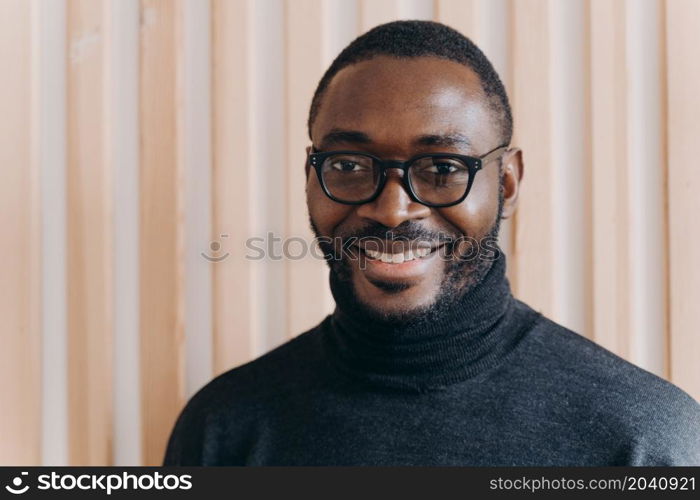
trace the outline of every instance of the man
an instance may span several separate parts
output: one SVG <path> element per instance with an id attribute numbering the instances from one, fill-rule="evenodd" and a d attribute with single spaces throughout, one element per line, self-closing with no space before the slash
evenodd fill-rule
<path id="1" fill-rule="evenodd" d="M 191 399 L 177 421 L 165 454 L 165 465 L 700 465 L 700 405 L 682 390 L 546 318 L 512 296 L 505 274 L 505 258 L 494 243 L 501 219 L 513 215 L 523 174 L 522 151 L 510 146 L 513 119 L 502 83 L 482 52 L 458 32 L 436 22 L 402 21 L 379 26 L 355 40 L 337 57 L 320 82 L 312 102 L 308 125 L 311 142 L 306 165 L 308 208 L 312 226 L 331 266 L 330 283 L 337 309 L 319 325 L 257 359 L 218 376 Z"/>

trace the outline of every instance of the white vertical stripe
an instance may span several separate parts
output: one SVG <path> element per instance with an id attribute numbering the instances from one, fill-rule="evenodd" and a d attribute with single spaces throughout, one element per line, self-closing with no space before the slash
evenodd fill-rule
<path id="1" fill-rule="evenodd" d="M 510 66 L 510 53 L 509 49 L 510 39 L 508 0 L 494 0 L 482 1 L 478 5 L 478 17 L 479 47 L 490 61 L 507 90 L 510 86 L 511 71 Z M 501 222 L 499 237 L 499 245 L 508 258 L 511 254 L 513 242 L 512 233 L 512 218 Z"/>
<path id="2" fill-rule="evenodd" d="M 335 58 L 352 40 L 358 36 L 358 5 L 356 0 L 324 0 L 324 11 L 325 15 L 323 44 L 324 56 L 324 64 L 330 65 Z"/>
<path id="3" fill-rule="evenodd" d="M 398 18 L 403 19 L 407 19 L 432 20 L 434 11 L 433 2 L 432 0 L 398 0 Z"/>
<path id="4" fill-rule="evenodd" d="M 113 344 L 114 462 L 115 466 L 142 465 L 141 433 L 139 307 L 139 122 L 138 118 L 139 12 L 139 0 L 110 0 L 106 15 L 108 29 L 109 51 L 107 55 L 106 80 L 109 84 L 107 102 L 110 136 L 106 142 L 108 160 L 111 164 L 114 194 L 114 333 Z"/>
<path id="5" fill-rule="evenodd" d="M 252 236 L 264 238 L 269 250 L 263 260 L 252 262 L 255 287 L 254 310 L 260 329 L 253 346 L 254 355 L 259 355 L 286 340 L 286 292 L 285 261 L 281 255 L 282 240 L 285 236 L 285 216 L 286 198 L 285 193 L 286 169 L 284 121 L 285 97 L 284 8 L 281 0 L 262 0 L 252 2 L 252 73 L 252 97 L 253 107 L 251 121 L 252 141 L 253 145 L 252 176 L 255 221 L 252 226 L 254 232 Z"/>
<path id="6" fill-rule="evenodd" d="M 587 215 L 584 211 L 585 201 L 586 171 L 589 167 L 586 161 L 586 139 L 587 129 L 585 121 L 586 105 L 584 34 L 584 3 L 580 0 L 570 0 L 563 2 L 552 2 L 550 11 L 552 78 L 552 123 L 551 140 L 553 173 L 552 196 L 553 203 L 554 245 L 553 277 L 555 293 L 552 299 L 557 320 L 578 333 L 587 334 L 587 322 L 585 306 L 586 254 L 589 244 L 586 237 Z"/>
<path id="7" fill-rule="evenodd" d="M 628 146 L 630 203 L 629 207 L 630 231 L 631 308 L 630 312 L 633 340 L 633 362 L 659 375 L 664 376 L 665 343 L 664 338 L 665 325 L 664 266 L 665 259 L 664 206 L 663 198 L 664 180 L 664 158 L 662 148 L 662 128 L 659 5 L 658 0 L 635 0 L 626 2 L 627 16 L 626 47 L 629 64 L 628 120 L 629 134 Z"/>
<path id="8" fill-rule="evenodd" d="M 487 56 L 505 84 L 510 79 L 509 54 L 509 17 L 508 4 L 507 0 L 490 0 L 486 2 L 482 0 L 478 5 L 479 47 Z"/>
<path id="9" fill-rule="evenodd" d="M 185 289 L 186 397 L 190 397 L 202 386 L 211 379 L 213 373 L 212 300 L 212 266 L 217 265 L 203 258 L 202 252 L 212 255 L 211 244 L 217 241 L 223 248 L 227 243 L 218 235 L 212 235 L 211 176 L 212 161 L 211 140 L 211 32 L 210 25 L 211 15 L 210 2 L 206 0 L 185 0 L 183 7 L 183 62 L 180 75 L 184 100 L 181 144 L 184 149 L 184 173 Z"/>
<path id="10" fill-rule="evenodd" d="M 67 322 L 66 271 L 67 254 L 66 229 L 66 70 L 66 6 L 64 0 L 42 2 L 36 0 L 31 4 L 32 16 L 32 66 L 34 93 L 34 118 L 38 123 L 38 137 L 34 145 L 38 150 L 41 181 L 42 283 L 42 465 L 61 466 L 68 464 Z"/>

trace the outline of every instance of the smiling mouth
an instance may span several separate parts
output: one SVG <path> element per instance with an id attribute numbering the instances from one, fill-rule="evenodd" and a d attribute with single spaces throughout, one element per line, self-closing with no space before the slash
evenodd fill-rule
<path id="1" fill-rule="evenodd" d="M 384 263 L 399 264 L 416 260 L 425 259 L 446 244 L 443 244 L 432 247 L 424 246 L 412 249 L 408 249 L 403 252 L 391 253 L 357 246 L 358 250 L 366 256 L 369 260 L 380 261 Z"/>

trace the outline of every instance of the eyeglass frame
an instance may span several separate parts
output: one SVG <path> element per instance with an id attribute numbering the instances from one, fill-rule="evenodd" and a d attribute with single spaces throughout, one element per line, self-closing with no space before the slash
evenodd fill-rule
<path id="1" fill-rule="evenodd" d="M 402 182 L 412 200 L 427 206 L 435 208 L 442 208 L 456 205 L 465 200 L 472 187 L 477 172 L 487 164 L 500 156 L 508 149 L 508 145 L 504 144 L 482 155 L 477 157 L 452 153 L 425 153 L 414 156 L 405 161 L 393 160 L 384 160 L 372 154 L 362 151 L 349 150 L 319 151 L 312 145 L 308 158 L 309 164 L 314 168 L 323 191 L 330 199 L 338 203 L 350 205 L 359 205 L 371 202 L 378 198 L 384 189 L 387 179 L 386 171 L 391 168 L 398 168 L 404 172 Z M 464 193 L 457 201 L 448 203 L 438 204 L 422 201 L 414 191 L 408 172 L 409 167 L 416 161 L 423 158 L 454 158 L 460 160 L 467 166 L 469 174 L 469 180 Z M 359 201 L 347 201 L 341 200 L 332 195 L 328 189 L 322 175 L 322 166 L 327 157 L 340 154 L 348 154 L 361 155 L 371 158 L 380 168 L 380 180 L 374 194 L 369 198 Z"/>

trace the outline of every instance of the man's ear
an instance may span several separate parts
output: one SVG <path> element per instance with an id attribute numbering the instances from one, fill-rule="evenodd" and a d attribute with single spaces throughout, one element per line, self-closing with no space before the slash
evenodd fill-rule
<path id="1" fill-rule="evenodd" d="M 502 170 L 502 183 L 504 191 L 504 203 L 503 207 L 502 218 L 506 219 L 512 216 L 516 209 L 520 186 L 524 172 L 524 167 L 521 148 L 511 148 L 506 151 L 502 158 L 503 165 Z"/>
<path id="2" fill-rule="evenodd" d="M 308 146 L 305 148 L 306 152 L 305 171 L 306 178 L 308 179 L 309 171 L 310 167 L 309 156 L 311 150 L 311 146 Z"/>

